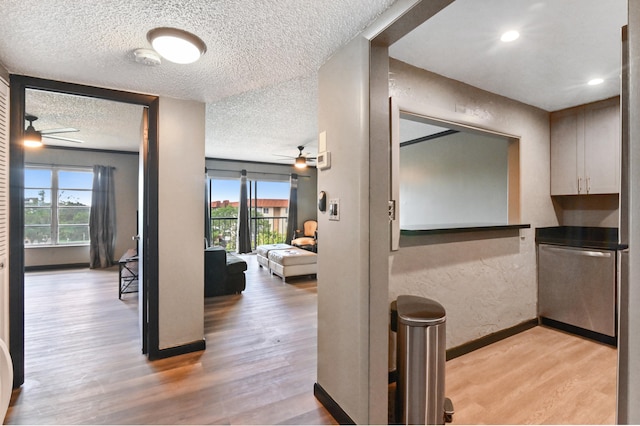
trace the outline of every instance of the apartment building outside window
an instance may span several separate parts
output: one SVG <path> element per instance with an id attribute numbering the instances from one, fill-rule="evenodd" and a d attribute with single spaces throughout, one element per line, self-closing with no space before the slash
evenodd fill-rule
<path id="1" fill-rule="evenodd" d="M 263 181 L 249 180 L 248 204 L 249 208 L 251 241 L 253 249 L 258 245 L 284 242 L 286 237 L 288 206 L 288 201 L 290 185 L 289 181 Z M 209 187 L 212 239 L 212 244 L 225 246 L 228 251 L 235 251 L 239 200 L 239 187 L 240 183 L 238 179 L 209 178 Z"/>

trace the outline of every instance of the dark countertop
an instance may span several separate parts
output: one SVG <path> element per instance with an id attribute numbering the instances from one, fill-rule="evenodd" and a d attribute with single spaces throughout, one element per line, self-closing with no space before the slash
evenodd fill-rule
<path id="1" fill-rule="evenodd" d="M 550 227 L 536 228 L 536 233 L 535 240 L 537 244 L 550 244 L 597 249 L 612 250 L 621 250 L 629 247 L 624 244 L 619 244 L 618 239 L 618 228 L 598 227 L 556 226 L 558 227 Z"/>
<path id="2" fill-rule="evenodd" d="M 445 225 L 441 224 L 437 225 L 411 225 L 401 227 L 401 235 L 432 235 L 437 234 L 460 233 L 469 232 L 488 231 L 511 230 L 527 228 L 531 228 L 530 224 L 459 224 Z"/>

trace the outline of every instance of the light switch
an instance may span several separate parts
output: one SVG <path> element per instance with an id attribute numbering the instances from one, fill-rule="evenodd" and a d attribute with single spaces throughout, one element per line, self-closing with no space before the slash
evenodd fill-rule
<path id="1" fill-rule="evenodd" d="M 329 202 L 329 220 L 338 221 L 340 220 L 340 200 L 338 199 L 330 199 Z"/>

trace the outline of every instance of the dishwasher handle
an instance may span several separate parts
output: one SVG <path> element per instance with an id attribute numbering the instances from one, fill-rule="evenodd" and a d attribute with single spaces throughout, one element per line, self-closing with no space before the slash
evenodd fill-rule
<path id="1" fill-rule="evenodd" d="M 583 256 L 594 257 L 610 258 L 612 255 L 612 251 L 589 250 L 582 248 L 562 246 L 540 245 L 540 248 L 548 251 L 555 252 L 565 252 L 570 251 L 574 254 Z"/>

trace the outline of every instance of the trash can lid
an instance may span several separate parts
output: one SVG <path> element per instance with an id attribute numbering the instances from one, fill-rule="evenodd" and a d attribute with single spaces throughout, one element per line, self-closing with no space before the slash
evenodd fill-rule
<path id="1" fill-rule="evenodd" d="M 444 323 L 446 316 L 444 307 L 439 303 L 433 300 L 417 296 L 405 295 L 400 295 L 397 299 L 397 304 L 398 320 L 403 324 L 413 326 L 420 326 L 424 327 Z"/>

